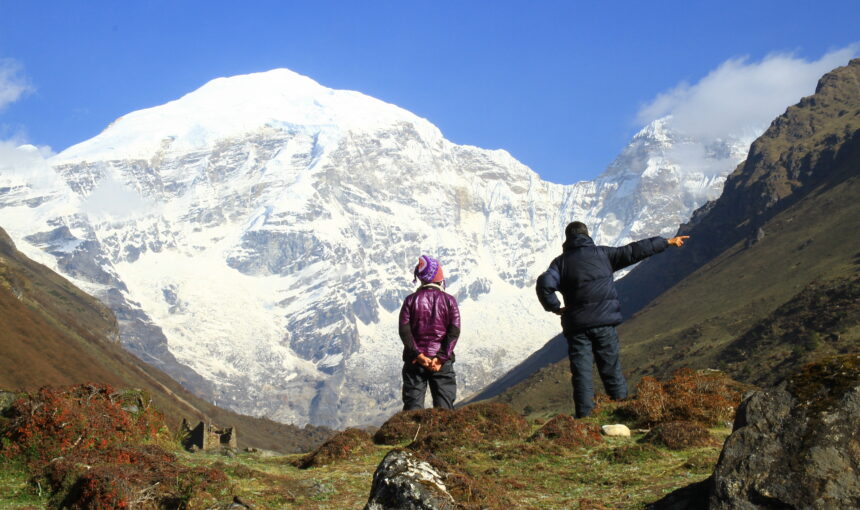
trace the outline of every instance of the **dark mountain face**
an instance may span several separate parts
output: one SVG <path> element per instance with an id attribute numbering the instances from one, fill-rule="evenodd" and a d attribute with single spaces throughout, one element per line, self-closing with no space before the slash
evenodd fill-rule
<path id="1" fill-rule="evenodd" d="M 287 452 L 307 450 L 327 437 L 328 429 L 313 427 L 300 428 L 236 414 L 216 407 L 196 397 L 159 370 L 145 364 L 123 349 L 119 343 L 116 318 L 104 305 L 46 267 L 31 260 L 17 250 L 9 235 L 0 227 L 0 390 L 33 391 L 45 385 L 70 385 L 91 382 L 107 384 L 120 388 L 140 388 L 150 393 L 158 408 L 163 410 L 172 426 L 176 426 L 181 418 L 213 421 L 238 427 L 240 441 L 246 445 Z"/>
<path id="2" fill-rule="evenodd" d="M 825 354 L 856 351 L 859 337 L 860 309 L 856 283 L 860 264 L 860 137 L 860 58 L 827 74 L 820 81 L 815 94 L 790 107 L 752 146 L 748 158 L 728 178 L 722 197 L 699 209 L 679 233 L 692 236 L 687 245 L 644 261 L 618 284 L 625 314 L 632 316 L 620 329 L 624 367 L 633 384 L 643 375 L 662 375 L 682 366 L 722 368 L 745 381 L 770 385 L 801 364 Z M 516 368 L 478 398 L 497 397 L 520 407 L 529 405 L 534 409 L 570 406 L 570 392 L 563 338 L 556 337 L 531 358 L 532 364 Z"/>

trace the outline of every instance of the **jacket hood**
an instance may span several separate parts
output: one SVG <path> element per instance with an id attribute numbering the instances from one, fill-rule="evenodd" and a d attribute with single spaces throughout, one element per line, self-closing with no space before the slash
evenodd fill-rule
<path id="1" fill-rule="evenodd" d="M 577 234 L 573 236 L 568 238 L 567 238 L 563 244 L 563 251 L 568 251 L 577 248 L 585 246 L 594 246 L 595 244 L 591 237 L 587 235 L 583 234 Z"/>

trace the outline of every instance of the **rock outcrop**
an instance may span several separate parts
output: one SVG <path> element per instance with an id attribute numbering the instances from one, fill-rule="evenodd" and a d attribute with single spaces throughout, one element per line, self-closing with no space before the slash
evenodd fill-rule
<path id="1" fill-rule="evenodd" d="M 454 510 L 455 503 L 442 480 L 442 475 L 428 463 L 420 460 L 411 453 L 401 450 L 392 450 L 382 460 L 374 474 L 370 497 L 364 510 Z"/>
<path id="2" fill-rule="evenodd" d="M 808 366 L 770 391 L 756 392 L 745 401 L 738 410 L 733 432 L 726 442 L 714 474 L 714 491 L 711 497 L 711 509 L 805 508 L 811 509 L 860 508 L 860 373 L 860 353 L 833 357 Z"/>
<path id="3" fill-rule="evenodd" d="M 860 369 L 860 352 L 830 357 L 809 365 L 771 390 L 755 392 L 748 396 L 738 409 L 732 433 L 726 442 L 712 477 L 704 481 L 678 490 L 648 507 L 653 510 L 695 510 L 822 509 L 860 508 Z"/>

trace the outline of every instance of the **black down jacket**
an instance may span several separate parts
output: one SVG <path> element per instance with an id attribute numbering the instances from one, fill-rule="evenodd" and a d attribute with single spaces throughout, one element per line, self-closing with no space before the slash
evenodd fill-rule
<path id="1" fill-rule="evenodd" d="M 561 307 L 555 292 L 561 292 L 566 307 L 562 317 L 562 326 L 566 332 L 601 326 L 616 325 L 622 322 L 620 302 L 613 282 L 613 273 L 666 249 L 668 241 L 660 236 L 634 242 L 622 247 L 596 246 L 590 236 L 579 234 L 565 240 L 562 254 L 552 261 L 547 271 L 539 276 L 536 287 L 537 296 L 546 311 L 558 311 Z"/>

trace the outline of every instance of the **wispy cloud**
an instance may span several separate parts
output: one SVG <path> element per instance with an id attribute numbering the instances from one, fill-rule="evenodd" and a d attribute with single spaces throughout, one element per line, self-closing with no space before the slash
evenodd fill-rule
<path id="1" fill-rule="evenodd" d="M 16 60 L 3 57 L 0 61 L 0 111 L 10 104 L 18 100 L 27 93 L 31 93 L 35 90 L 23 72 L 23 66 Z"/>
<path id="2" fill-rule="evenodd" d="M 156 205 L 154 201 L 143 197 L 137 190 L 118 179 L 111 172 L 107 172 L 90 193 L 82 200 L 82 211 L 91 218 L 97 220 L 121 220 L 151 212 Z"/>
<path id="3" fill-rule="evenodd" d="M 734 58 L 725 62 L 695 84 L 681 83 L 672 89 L 661 94 L 639 110 L 637 121 L 646 124 L 658 118 L 671 115 L 670 126 L 680 133 L 703 139 L 722 138 L 728 136 L 742 136 L 761 131 L 776 117 L 803 97 L 813 93 L 818 80 L 822 75 L 836 67 L 845 64 L 860 51 L 860 43 L 829 52 L 817 60 L 809 61 L 789 53 L 769 55 L 759 62 L 753 62 L 747 57 Z"/>
<path id="4" fill-rule="evenodd" d="M 35 190 L 43 190 L 52 189 L 65 184 L 49 165 L 46 160 L 52 153 L 49 147 L 36 147 L 32 145 L 20 145 L 15 141 L 0 141 L 0 184 L 18 186 L 23 185 Z"/>

